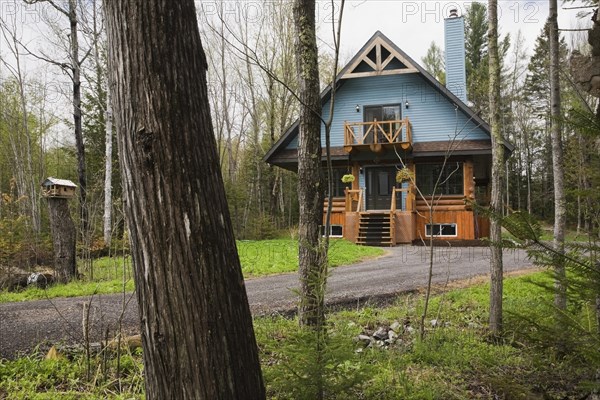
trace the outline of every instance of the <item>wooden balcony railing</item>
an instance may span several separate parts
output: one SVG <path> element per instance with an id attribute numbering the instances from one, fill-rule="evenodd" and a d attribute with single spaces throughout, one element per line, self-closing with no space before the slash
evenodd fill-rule
<path id="1" fill-rule="evenodd" d="M 359 122 L 350 123 L 345 121 L 344 128 L 345 143 L 344 147 L 347 152 L 351 152 L 367 148 L 375 152 L 380 152 L 385 148 L 391 146 L 399 146 L 406 151 L 412 147 L 412 134 L 409 120 L 406 118 L 402 120 L 383 121 Z"/>

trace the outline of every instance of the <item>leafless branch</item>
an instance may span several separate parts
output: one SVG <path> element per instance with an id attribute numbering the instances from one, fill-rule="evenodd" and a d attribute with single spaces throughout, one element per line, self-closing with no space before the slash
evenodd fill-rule
<path id="1" fill-rule="evenodd" d="M 63 8 L 59 6 L 52 0 L 23 0 L 25 3 L 31 5 L 43 3 L 47 3 L 49 4 L 58 11 L 68 17 L 70 16 L 68 11 Z"/>
<path id="2" fill-rule="evenodd" d="M 272 71 L 261 63 L 256 52 L 252 49 L 239 38 L 236 35 L 225 22 L 221 15 L 219 15 L 219 19 L 227 30 L 235 39 L 238 44 L 237 45 L 232 42 L 221 33 L 216 30 L 212 25 L 208 24 L 209 28 L 216 34 L 221 37 L 224 41 L 241 55 L 248 55 L 248 59 L 251 63 L 251 64 L 256 66 L 291 93 L 293 97 L 303 106 L 307 108 L 313 113 L 319 116 L 323 125 L 327 122 L 323 119 L 319 110 L 314 110 L 302 101 L 295 91 Z M 245 60 L 245 58 L 237 54 L 233 53 L 234 56 L 241 60 Z"/>

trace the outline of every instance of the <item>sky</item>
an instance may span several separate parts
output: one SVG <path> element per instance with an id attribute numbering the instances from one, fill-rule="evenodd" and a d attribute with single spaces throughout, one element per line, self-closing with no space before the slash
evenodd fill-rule
<path id="1" fill-rule="evenodd" d="M 351 0 L 346 3 L 342 24 L 342 59 L 347 60 L 355 54 L 378 29 L 410 56 L 419 63 L 426 52 L 431 42 L 434 41 L 443 48 L 444 38 L 444 20 L 449 14 L 450 9 L 457 8 L 460 15 L 466 14 L 466 8 L 473 2 L 467 1 L 434 1 L 430 0 L 420 1 L 396 0 Z M 536 40 L 548 16 L 548 1 L 498 0 L 500 34 L 510 33 L 513 38 L 521 31 L 526 40 L 526 47 L 531 55 Z M 577 13 L 582 10 L 567 10 L 559 9 L 559 27 L 570 29 L 583 25 L 587 27 L 592 24 L 588 17 L 583 20 L 577 19 Z M 331 28 L 327 25 L 331 23 L 332 8 L 329 1 L 318 1 L 318 16 L 321 27 L 321 37 L 329 40 Z M 567 37 L 567 43 L 571 43 L 572 32 L 563 32 Z M 559 0 L 559 5 L 563 2 Z"/>
<path id="2" fill-rule="evenodd" d="M 452 8 L 457 8 L 460 15 L 464 15 L 471 1 L 429 0 L 347 0 L 342 23 L 341 66 L 348 62 L 375 32 L 380 30 L 416 61 L 420 62 L 433 40 L 443 49 L 444 37 L 444 19 Z M 525 39 L 525 47 L 528 54 L 532 53 L 535 42 L 548 16 L 548 0 L 498 0 L 501 34 L 510 33 L 514 39 L 520 29 Z M 15 22 L 21 29 L 22 39 L 35 50 L 43 49 L 48 45 L 39 37 L 44 33 L 39 30 L 43 19 L 65 24 L 64 16 L 49 8 L 38 5 L 26 5 L 20 0 L 0 0 L 0 14 L 4 20 Z M 26 57 L 23 61 L 28 74 L 47 80 L 47 91 L 55 96 L 50 101 L 67 116 L 69 109 L 65 94 L 70 92 L 70 84 L 58 70 L 38 61 Z M 250 19 L 250 24 L 273 2 L 268 0 L 224 0 L 223 5 L 228 23 L 241 23 L 240 14 Z M 337 18 L 338 10 L 334 9 L 330 0 L 317 0 L 317 22 L 319 29 L 320 47 L 325 48 L 332 42 L 331 23 L 333 18 Z M 568 29 L 591 26 L 590 18 L 578 19 L 576 14 L 582 10 L 567 10 L 559 0 L 559 28 Z M 199 15 L 216 15 L 222 0 L 196 0 Z M 573 44 L 575 36 L 584 37 L 583 33 L 564 32 L 568 44 Z M 9 53 L 4 43 L 0 43 L 0 54 L 6 57 Z"/>

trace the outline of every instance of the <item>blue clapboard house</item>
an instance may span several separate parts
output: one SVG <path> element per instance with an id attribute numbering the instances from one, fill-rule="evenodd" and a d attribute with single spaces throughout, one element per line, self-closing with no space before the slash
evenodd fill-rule
<path id="1" fill-rule="evenodd" d="M 334 187 L 330 234 L 345 238 L 356 243 L 371 245 L 391 245 L 426 240 L 432 236 L 437 239 L 470 241 L 489 236 L 489 221 L 478 214 L 472 203 L 488 205 L 491 188 L 491 160 L 492 146 L 489 125 L 467 106 L 464 34 L 464 20 L 453 10 L 445 22 L 446 86 L 440 83 L 382 33 L 377 31 L 337 76 L 333 123 L 331 133 L 331 152 L 334 168 Z M 266 162 L 290 170 L 297 170 L 298 123 L 294 123 L 264 157 Z M 322 92 L 322 111 L 324 119 L 329 119 L 331 87 Z M 350 183 L 343 183 L 341 177 L 351 173 L 355 179 Z M 428 218 L 433 205 L 433 224 Z M 511 151 L 513 147 L 505 141 L 506 150 Z M 322 128 L 322 147 L 326 145 Z"/>

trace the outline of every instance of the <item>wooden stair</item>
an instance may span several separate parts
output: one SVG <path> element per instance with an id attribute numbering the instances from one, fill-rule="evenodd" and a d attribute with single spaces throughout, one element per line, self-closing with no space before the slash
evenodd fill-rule
<path id="1" fill-rule="evenodd" d="M 391 221 L 389 212 L 383 212 L 379 213 L 375 212 L 364 212 L 360 214 L 359 227 L 359 231 L 357 240 L 357 244 L 371 246 L 393 246 L 394 244 L 391 237 Z"/>

